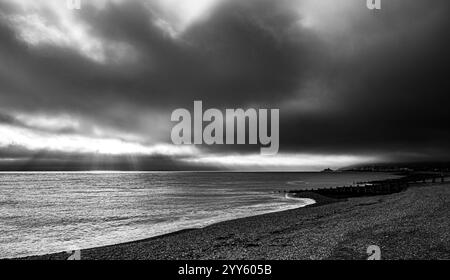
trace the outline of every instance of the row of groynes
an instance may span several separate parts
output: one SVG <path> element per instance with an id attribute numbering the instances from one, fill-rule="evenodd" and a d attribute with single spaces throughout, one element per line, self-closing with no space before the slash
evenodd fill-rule
<path id="1" fill-rule="evenodd" d="M 433 183 L 444 183 L 448 175 L 440 174 L 435 174 L 418 173 L 414 174 L 410 174 L 398 179 L 391 179 L 379 181 L 363 182 L 358 182 L 351 186 L 347 186 L 326 188 L 319 188 L 296 190 L 288 191 L 298 196 L 304 193 L 314 193 L 333 198 L 343 198 L 367 196 L 386 195 L 400 192 L 407 189 L 409 187 L 414 184 Z"/>

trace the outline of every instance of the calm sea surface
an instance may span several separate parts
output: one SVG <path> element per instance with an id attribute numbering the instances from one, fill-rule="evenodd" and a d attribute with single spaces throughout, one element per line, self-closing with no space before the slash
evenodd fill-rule
<path id="1" fill-rule="evenodd" d="M 301 207 L 310 204 L 311 200 L 290 199 L 276 192 L 281 190 L 349 185 L 354 182 L 381 179 L 396 176 L 382 173 L 243 173 L 179 172 L 69 172 L 65 173 L 45 172 L 34 173 L 0 173 L 0 258 L 13 257 L 41 254 L 113 244 L 146 238 L 188 228 L 201 227 L 220 221 Z"/>

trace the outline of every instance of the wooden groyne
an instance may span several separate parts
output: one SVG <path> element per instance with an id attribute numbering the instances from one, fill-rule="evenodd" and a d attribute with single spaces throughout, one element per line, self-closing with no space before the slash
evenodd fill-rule
<path id="1" fill-rule="evenodd" d="M 333 198 L 343 198 L 367 196 L 384 195 L 397 193 L 405 190 L 413 184 L 424 183 L 438 183 L 436 182 L 444 183 L 448 175 L 438 174 L 411 174 L 398 179 L 391 179 L 379 181 L 363 182 L 358 182 L 351 186 L 346 186 L 327 188 L 306 189 L 290 191 L 288 192 L 300 197 L 302 193 L 314 193 Z"/>

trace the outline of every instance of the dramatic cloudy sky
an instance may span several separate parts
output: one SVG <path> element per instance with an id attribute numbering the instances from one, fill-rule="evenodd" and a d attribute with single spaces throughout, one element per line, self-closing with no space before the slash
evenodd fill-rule
<path id="1" fill-rule="evenodd" d="M 81 10 L 68 10 L 64 0 L 0 0 L 0 170 L 122 169 L 127 170 L 208 169 L 261 170 L 319 170 L 326 167 L 336 168 L 359 163 L 450 159 L 450 111 L 449 68 L 450 0 L 382 0 L 382 11 L 367 10 L 365 0 L 109 0 L 81 0 Z M 259 146 L 174 146 L 170 139 L 172 111 L 177 108 L 192 109 L 194 100 L 202 100 L 205 108 L 280 108 L 280 153 L 275 156 L 259 156 Z"/>

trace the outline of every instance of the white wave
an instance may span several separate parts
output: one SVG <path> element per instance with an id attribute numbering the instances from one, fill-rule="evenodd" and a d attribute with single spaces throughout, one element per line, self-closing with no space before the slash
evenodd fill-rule
<path id="1" fill-rule="evenodd" d="M 302 198 L 296 197 L 288 193 L 286 193 L 285 196 L 286 199 L 295 200 L 301 201 L 304 205 L 300 207 L 303 207 L 309 205 L 315 204 L 317 202 L 313 199 L 309 198 Z"/>

